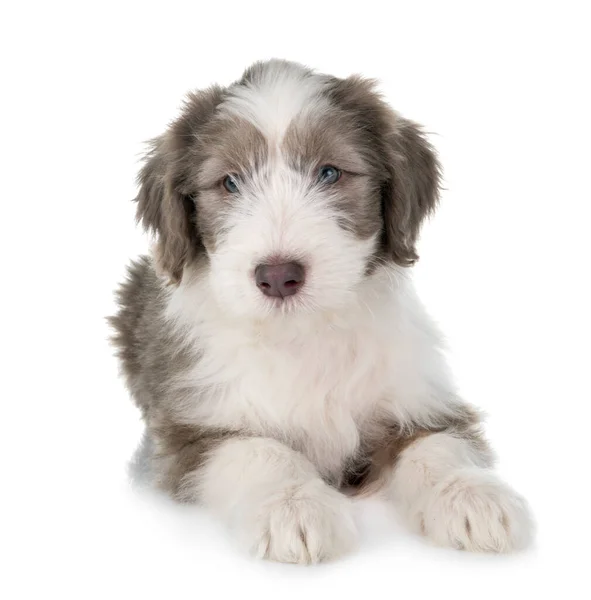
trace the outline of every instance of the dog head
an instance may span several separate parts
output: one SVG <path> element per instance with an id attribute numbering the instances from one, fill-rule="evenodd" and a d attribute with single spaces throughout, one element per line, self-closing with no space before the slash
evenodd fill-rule
<path id="1" fill-rule="evenodd" d="M 225 309 L 235 314 L 266 314 L 334 309 L 354 300 L 358 288 L 384 260 L 408 267 L 417 259 L 415 245 L 422 220 L 434 207 L 438 198 L 439 166 L 433 150 L 417 125 L 399 116 L 382 101 L 371 82 L 357 77 L 343 79 L 317 74 L 297 64 L 275 60 L 251 66 L 239 81 L 226 88 L 215 87 L 189 95 L 181 114 L 164 135 L 154 141 L 139 176 L 138 219 L 157 235 L 156 259 L 160 269 L 177 285 L 188 268 L 200 262 L 207 266 L 211 288 Z"/>

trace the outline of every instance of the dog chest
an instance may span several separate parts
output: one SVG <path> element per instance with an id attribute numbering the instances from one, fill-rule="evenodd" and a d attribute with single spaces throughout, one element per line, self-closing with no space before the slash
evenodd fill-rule
<path id="1" fill-rule="evenodd" d="M 193 372 L 196 380 L 215 382 L 205 400 L 201 397 L 193 408 L 192 418 L 200 423 L 220 427 L 231 427 L 281 439 L 307 455 L 322 471 L 333 472 L 340 468 L 344 460 L 355 452 L 359 439 L 359 429 L 370 416 L 384 389 L 387 380 L 383 341 L 373 331 L 329 330 L 317 335 L 307 334 L 280 341 L 250 336 L 223 340 L 220 336 L 207 347 Z"/>

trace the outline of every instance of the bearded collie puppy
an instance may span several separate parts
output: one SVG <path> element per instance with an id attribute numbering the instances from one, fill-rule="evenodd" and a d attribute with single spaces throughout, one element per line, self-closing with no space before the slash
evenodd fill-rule
<path id="1" fill-rule="evenodd" d="M 189 93 L 179 117 L 152 144 L 139 175 L 136 218 L 156 236 L 153 252 L 133 263 L 118 293 L 119 310 L 110 320 L 126 383 L 147 425 L 142 453 L 152 482 L 178 500 L 203 504 L 227 523 L 250 553 L 281 562 L 310 563 L 332 559 L 352 549 L 357 539 L 352 509 L 355 493 L 379 493 L 393 503 L 409 527 L 440 545 L 473 551 L 507 552 L 527 546 L 533 529 L 527 502 L 494 474 L 492 453 L 481 433 L 479 413 L 459 398 L 441 352 L 441 337 L 414 292 L 410 267 L 418 258 L 415 245 L 423 219 L 437 206 L 440 169 L 435 152 L 420 127 L 393 111 L 374 90 L 374 83 L 356 76 L 345 79 L 319 74 L 298 64 L 275 60 L 253 64 L 235 84 Z"/>

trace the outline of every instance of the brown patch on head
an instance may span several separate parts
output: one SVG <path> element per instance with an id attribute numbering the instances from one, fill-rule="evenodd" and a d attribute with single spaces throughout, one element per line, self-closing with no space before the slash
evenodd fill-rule
<path id="1" fill-rule="evenodd" d="M 325 190 L 332 201 L 331 205 L 337 210 L 339 223 L 344 229 L 353 233 L 360 239 L 366 239 L 379 233 L 382 228 L 380 182 L 375 166 L 367 160 L 364 145 L 367 141 L 357 127 L 352 116 L 338 107 L 330 104 L 325 98 L 326 106 L 321 103 L 314 109 L 304 110 L 292 123 L 286 132 L 282 142 L 282 151 L 294 169 L 299 171 L 310 178 L 313 184 L 321 166 L 328 165 L 335 167 L 341 171 L 340 179 Z"/>
<path id="2" fill-rule="evenodd" d="M 202 247 L 196 227 L 196 209 L 189 181 L 190 170 L 198 156 L 196 149 L 199 133 L 213 116 L 216 108 L 223 98 L 224 91 L 218 87 L 213 87 L 208 90 L 192 94 L 187 97 L 181 116 L 173 122 L 166 133 L 152 141 L 145 163 L 138 176 L 140 188 L 137 198 L 137 218 L 145 228 L 154 232 L 158 238 L 157 256 L 160 268 L 167 274 L 172 282 L 177 283 L 181 280 L 184 266 L 196 257 Z"/>
<path id="3" fill-rule="evenodd" d="M 411 265 L 418 257 L 415 247 L 422 221 L 434 208 L 438 199 L 440 170 L 435 153 L 421 129 L 415 124 L 401 117 L 388 106 L 374 90 L 374 82 L 356 76 L 345 79 L 329 78 L 319 95 L 317 106 L 305 109 L 289 128 L 284 139 L 283 146 L 295 169 L 313 172 L 322 164 L 331 164 L 342 170 L 345 176 L 333 187 L 334 203 L 342 215 L 341 225 L 363 239 L 381 231 L 381 242 L 376 258 L 388 258 L 403 266 Z"/>
<path id="4" fill-rule="evenodd" d="M 282 149 L 295 169 L 306 173 L 325 164 L 332 164 L 344 171 L 355 174 L 374 175 L 374 165 L 365 159 L 363 147 L 364 140 L 350 115 L 338 107 L 330 104 L 325 99 L 324 103 L 320 101 L 314 107 L 303 110 L 292 122 L 286 132 L 282 141 Z"/>
<path id="5" fill-rule="evenodd" d="M 172 123 L 165 134 L 154 140 L 138 179 L 141 186 L 136 200 L 138 204 L 137 217 L 144 227 L 153 231 L 158 238 L 155 254 L 159 268 L 175 284 L 181 280 L 184 268 L 205 249 L 214 251 L 216 236 L 222 228 L 228 195 L 220 183 L 227 174 L 236 173 L 246 177 L 263 165 L 267 158 L 267 142 L 262 134 L 247 121 L 218 113 L 218 109 L 228 94 L 226 90 L 216 87 L 205 91 L 189 94 L 179 118 Z"/>
<path id="6" fill-rule="evenodd" d="M 197 225 L 203 243 L 208 252 L 215 251 L 218 237 L 224 230 L 228 211 L 232 205 L 232 195 L 223 188 L 222 183 L 225 175 L 235 174 L 241 182 L 246 183 L 250 180 L 255 172 L 261 173 L 268 159 L 268 142 L 260 131 L 245 119 L 224 116 L 213 120 L 200 136 L 202 161 L 193 167 L 191 179 L 199 215 Z"/>
<path id="7" fill-rule="evenodd" d="M 194 171 L 193 179 L 199 189 L 206 189 L 218 185 L 224 176 L 229 173 L 248 176 L 261 168 L 266 163 L 268 156 L 268 143 L 264 136 L 254 125 L 243 119 L 236 117 L 225 116 L 214 119 L 200 136 L 200 142 L 203 149 L 203 160 Z"/>
<path id="8" fill-rule="evenodd" d="M 418 257 L 415 246 L 422 221 L 435 207 L 439 191 L 440 169 L 434 150 L 419 127 L 415 124 L 401 117 L 388 106 L 375 91 L 373 82 L 355 76 L 344 80 L 335 79 L 326 93 L 333 104 L 349 117 L 343 124 L 348 127 L 353 126 L 358 140 L 356 148 L 366 163 L 372 166 L 376 184 L 381 190 L 381 207 L 383 223 L 382 254 L 403 266 L 411 265 Z"/>

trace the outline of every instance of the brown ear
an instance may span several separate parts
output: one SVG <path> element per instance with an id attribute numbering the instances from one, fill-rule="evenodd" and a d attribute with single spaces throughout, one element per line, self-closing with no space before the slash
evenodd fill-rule
<path id="1" fill-rule="evenodd" d="M 145 163 L 138 176 L 140 190 L 135 200 L 137 204 L 136 218 L 145 228 L 157 236 L 156 259 L 158 268 L 168 276 L 171 282 L 176 284 L 181 281 L 184 267 L 203 250 L 198 233 L 195 197 L 197 190 L 192 190 L 188 181 L 191 166 L 196 168 L 199 154 L 197 133 L 210 119 L 222 97 L 222 89 L 215 87 L 208 90 L 189 95 L 183 108 L 181 116 L 171 124 L 167 132 L 151 142 L 151 148 L 145 158 Z"/>
<path id="2" fill-rule="evenodd" d="M 170 133 L 168 133 L 152 142 L 152 148 L 148 155 L 144 166 L 139 173 L 138 180 L 141 186 L 137 198 L 137 220 L 148 230 L 157 235 L 156 257 L 158 266 L 170 279 L 172 283 L 180 282 L 185 264 L 194 257 L 199 244 L 195 224 L 195 204 L 191 198 L 180 193 L 176 186 L 174 169 L 178 159 L 175 152 L 171 147 Z"/>
<path id="3" fill-rule="evenodd" d="M 387 146 L 391 153 L 389 163 L 390 176 L 383 189 L 383 207 L 385 227 L 385 245 L 388 253 L 394 261 L 402 266 L 411 266 L 418 258 L 415 246 L 422 221 L 436 206 L 438 200 L 441 172 L 435 151 L 418 125 L 408 120 L 396 116 L 393 128 L 389 135 Z"/>

